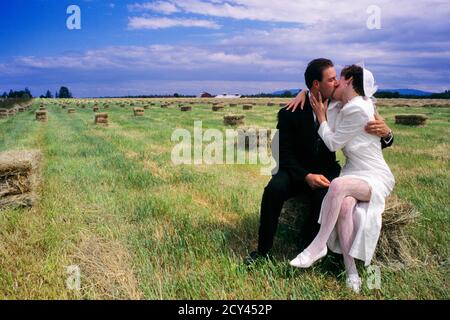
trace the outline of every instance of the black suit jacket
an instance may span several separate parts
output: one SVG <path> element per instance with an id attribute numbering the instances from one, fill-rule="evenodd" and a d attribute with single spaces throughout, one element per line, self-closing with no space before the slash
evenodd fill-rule
<path id="1" fill-rule="evenodd" d="M 318 122 L 314 121 L 313 111 L 307 95 L 303 111 L 299 107 L 293 112 L 284 108 L 278 112 L 278 122 L 277 126 L 279 138 L 279 156 L 277 169 L 287 171 L 293 183 L 297 185 L 305 183 L 305 176 L 310 173 L 321 174 L 328 178 L 330 181 L 339 175 L 341 167 L 336 159 L 335 152 L 330 152 L 318 134 Z M 393 143 L 393 138 L 388 144 L 381 138 L 381 143 L 383 148 L 389 146 Z"/>

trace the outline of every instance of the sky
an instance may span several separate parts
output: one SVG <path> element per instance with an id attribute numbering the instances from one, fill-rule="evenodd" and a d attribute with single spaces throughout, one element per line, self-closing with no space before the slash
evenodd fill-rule
<path id="1" fill-rule="evenodd" d="M 0 5 L 0 92 L 29 88 L 34 96 L 44 94 L 49 88 L 53 93 L 61 86 L 68 86 L 75 97 L 115 96 L 149 94 L 198 94 L 204 91 L 214 94 L 228 93 L 250 94 L 305 87 L 303 74 L 308 62 L 315 58 L 324 57 L 333 60 L 338 74 L 345 65 L 362 62 L 373 73 L 380 88 L 407 88 L 438 92 L 450 89 L 450 0 L 358 0 L 275 0 L 160 0 L 156 1 L 116 0 L 1 0 Z M 68 29 L 67 22 L 73 14 L 66 11 L 71 4 L 80 7 L 80 29 Z"/>

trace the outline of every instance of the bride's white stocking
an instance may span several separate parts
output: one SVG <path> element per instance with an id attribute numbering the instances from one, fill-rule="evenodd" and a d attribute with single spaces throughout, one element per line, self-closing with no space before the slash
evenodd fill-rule
<path id="1" fill-rule="evenodd" d="M 371 192 L 368 184 L 364 180 L 356 178 L 343 176 L 335 179 L 330 184 L 328 192 L 324 198 L 321 210 L 321 227 L 316 237 L 310 245 L 306 249 L 313 257 L 318 256 L 325 246 L 328 239 L 338 220 L 345 197 L 351 197 L 360 201 L 370 201 Z M 355 271 L 356 267 L 352 261 L 346 258 L 350 249 L 351 243 L 354 237 L 353 232 L 354 228 L 352 219 L 345 219 L 340 228 L 343 233 L 344 242 L 346 242 L 342 249 L 345 253 L 343 258 L 349 263 L 349 267 L 355 268 L 347 271 Z M 347 225 L 349 220 L 351 221 L 351 226 Z"/>
<path id="2" fill-rule="evenodd" d="M 337 229 L 340 245 L 342 251 L 344 262 L 346 269 L 348 275 L 354 274 L 356 275 L 358 274 L 354 258 L 349 254 L 355 235 L 355 234 L 358 229 L 359 222 L 357 217 L 354 213 L 354 208 L 357 202 L 355 198 L 351 197 L 347 197 L 343 200 L 337 223 Z"/>

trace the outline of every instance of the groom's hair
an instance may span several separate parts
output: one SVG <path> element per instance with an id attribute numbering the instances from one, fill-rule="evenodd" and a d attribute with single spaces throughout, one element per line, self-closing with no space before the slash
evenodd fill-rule
<path id="1" fill-rule="evenodd" d="M 319 58 L 313 60 L 309 62 L 304 74 L 306 86 L 310 89 L 311 89 L 314 80 L 322 81 L 323 77 L 323 71 L 328 68 L 334 66 L 332 61 L 328 59 L 323 58 Z"/>
<path id="2" fill-rule="evenodd" d="M 346 66 L 341 72 L 341 77 L 344 77 L 346 81 L 347 80 L 352 77 L 353 77 L 353 81 L 352 82 L 353 88 L 357 94 L 363 96 L 365 95 L 364 91 L 363 76 L 363 68 L 357 65 L 349 65 L 351 66 Z"/>

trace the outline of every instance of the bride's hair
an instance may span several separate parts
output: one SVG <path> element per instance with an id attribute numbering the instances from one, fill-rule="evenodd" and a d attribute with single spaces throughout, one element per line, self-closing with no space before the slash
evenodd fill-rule
<path id="1" fill-rule="evenodd" d="M 353 88 L 357 94 L 363 96 L 365 95 L 364 90 L 363 68 L 359 66 L 355 65 L 349 65 L 351 66 L 346 66 L 341 72 L 341 77 L 344 77 L 345 80 L 347 80 L 352 77 L 353 77 L 353 81 L 352 82 Z"/>

